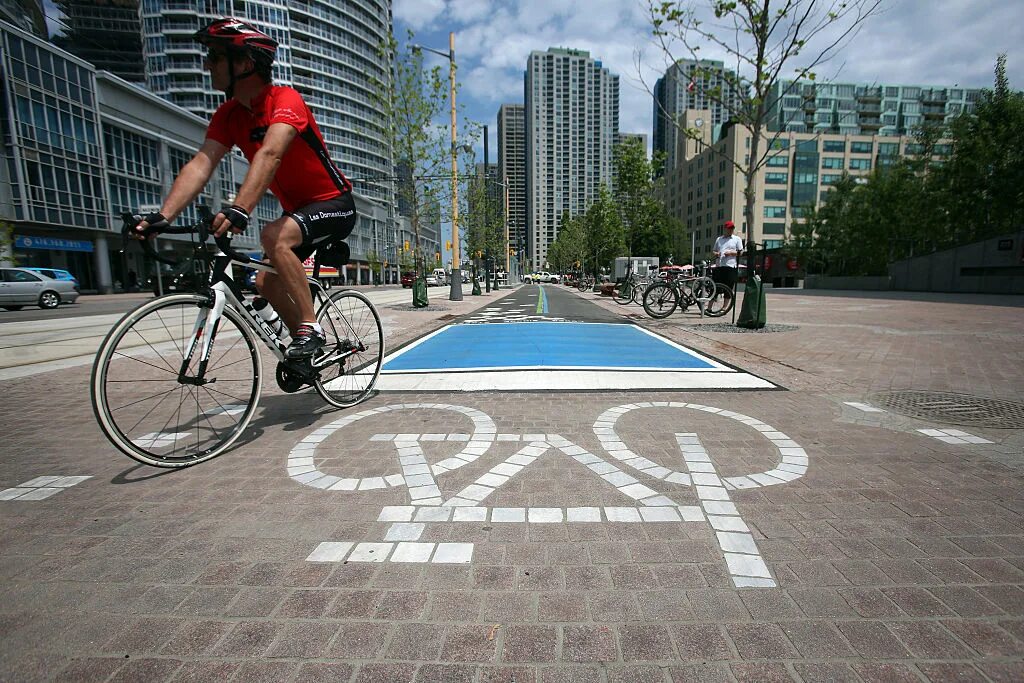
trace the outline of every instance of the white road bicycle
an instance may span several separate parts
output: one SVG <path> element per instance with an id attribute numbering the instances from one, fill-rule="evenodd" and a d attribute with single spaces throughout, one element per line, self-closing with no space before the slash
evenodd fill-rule
<path id="1" fill-rule="evenodd" d="M 276 379 L 281 389 L 289 394 L 311 384 L 327 403 L 340 408 L 356 405 L 370 396 L 379 375 L 385 349 L 380 318 L 372 303 L 361 293 L 345 290 L 330 293 L 318 279 L 322 253 L 332 253 L 338 261 L 348 261 L 345 243 L 318 249 L 313 276 L 309 279 L 317 320 L 327 336 L 327 344 L 313 359 L 285 359 L 286 344 L 254 308 L 230 274 L 234 265 L 274 273 L 273 267 L 232 250 L 229 236 L 216 239 L 216 249 L 206 243 L 213 215 L 201 206 L 201 220 L 194 226 L 170 228 L 160 232 L 196 233 L 194 292 L 170 294 L 154 299 L 127 313 L 111 330 L 97 352 L 90 383 L 93 408 L 101 430 L 116 447 L 134 460 L 156 467 L 179 468 L 208 460 L 228 451 L 248 426 L 260 399 L 263 375 L 259 350 L 261 341 L 278 360 Z M 141 217 L 122 214 L 125 237 Z M 174 263 L 154 252 L 149 241 L 141 241 L 144 250 L 152 257 L 169 265 Z"/>

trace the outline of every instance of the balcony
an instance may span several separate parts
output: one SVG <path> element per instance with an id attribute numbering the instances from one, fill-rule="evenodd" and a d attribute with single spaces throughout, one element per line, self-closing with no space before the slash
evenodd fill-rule
<path id="1" fill-rule="evenodd" d="M 857 90 L 857 99 L 861 102 L 880 102 L 882 97 L 882 90 L 879 86 L 875 88 L 865 88 Z"/>

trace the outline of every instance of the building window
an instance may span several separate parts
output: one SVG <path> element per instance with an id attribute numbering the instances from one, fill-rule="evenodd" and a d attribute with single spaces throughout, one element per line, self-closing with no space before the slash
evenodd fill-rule
<path id="1" fill-rule="evenodd" d="M 842 178 L 842 174 L 823 174 L 821 177 L 821 184 L 828 186 L 833 185 L 839 182 Z"/>
<path id="2" fill-rule="evenodd" d="M 789 148 L 789 140 L 785 138 L 778 138 L 773 141 L 770 148 L 774 150 L 785 150 Z"/>
<path id="3" fill-rule="evenodd" d="M 843 169 L 843 157 L 822 157 L 822 168 L 827 169 Z"/>
<path id="4" fill-rule="evenodd" d="M 878 143 L 878 154 L 881 156 L 897 156 L 899 153 L 899 143 Z"/>
<path id="5" fill-rule="evenodd" d="M 846 149 L 846 142 L 843 140 L 825 140 L 823 143 L 823 152 L 838 152 L 845 153 Z"/>
<path id="6" fill-rule="evenodd" d="M 765 174 L 765 184 L 780 184 L 784 185 L 788 183 L 788 173 L 782 172 L 769 172 Z"/>
<path id="7" fill-rule="evenodd" d="M 849 160 L 849 170 L 870 170 L 871 166 L 871 160 L 868 158 L 854 158 Z"/>
<path id="8" fill-rule="evenodd" d="M 788 155 L 775 155 L 767 158 L 767 166 L 772 167 L 788 167 L 789 163 L 789 159 Z"/>
<path id="9" fill-rule="evenodd" d="M 764 189 L 764 199 L 767 201 L 786 201 L 787 197 L 787 190 L 783 189 Z"/>
<path id="10" fill-rule="evenodd" d="M 785 235 L 785 223 L 779 222 L 767 222 L 763 224 L 762 234 Z"/>
<path id="11" fill-rule="evenodd" d="M 868 154 L 872 153 L 872 142 L 868 141 L 855 141 L 851 143 L 851 153 L 864 153 Z"/>
<path id="12" fill-rule="evenodd" d="M 786 218 L 786 206 L 764 206 L 764 218 Z"/>

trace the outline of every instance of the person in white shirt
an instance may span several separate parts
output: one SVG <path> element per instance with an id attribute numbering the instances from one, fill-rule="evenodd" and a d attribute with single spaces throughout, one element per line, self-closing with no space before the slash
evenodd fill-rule
<path id="1" fill-rule="evenodd" d="M 713 253 L 717 260 L 717 266 L 714 270 L 713 277 L 716 283 L 720 283 L 728 286 L 733 293 L 735 291 L 738 271 L 738 258 L 744 251 L 743 241 L 733 234 L 736 225 L 731 221 L 726 221 L 723 225 L 723 234 L 717 238 L 713 249 Z"/>

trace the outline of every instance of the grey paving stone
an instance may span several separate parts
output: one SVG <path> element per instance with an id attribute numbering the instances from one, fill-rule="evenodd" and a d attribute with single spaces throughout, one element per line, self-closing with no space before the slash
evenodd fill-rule
<path id="1" fill-rule="evenodd" d="M 546 626 L 513 625 L 504 630 L 504 642 L 501 659 L 506 662 L 528 662 L 532 663 L 551 662 L 556 661 L 557 631 L 556 627 Z"/>
<path id="2" fill-rule="evenodd" d="M 449 626 L 445 632 L 444 639 L 439 658 L 443 661 L 472 662 L 490 662 L 495 660 L 500 624 L 471 624 Z"/>
<path id="3" fill-rule="evenodd" d="M 733 658 L 733 652 L 721 626 L 711 623 L 701 624 L 675 624 L 669 626 L 669 631 L 674 642 L 679 659 L 685 661 L 706 661 L 725 660 Z"/>
<path id="4" fill-rule="evenodd" d="M 661 625 L 624 625 L 617 628 L 619 645 L 623 661 L 671 660 L 675 658 L 675 651 L 670 637 L 667 628 Z"/>
<path id="5" fill-rule="evenodd" d="M 392 630 L 390 641 L 383 654 L 384 659 L 403 660 L 434 661 L 438 658 L 446 628 L 439 624 L 429 624 L 417 623 L 415 624 L 398 624 Z"/>
<path id="6" fill-rule="evenodd" d="M 340 624 L 338 632 L 333 640 L 329 645 L 326 653 L 327 657 L 334 659 L 372 659 L 382 651 L 389 633 L 390 627 L 385 624 L 369 622 L 346 622 Z"/>
<path id="7" fill-rule="evenodd" d="M 581 625 L 562 627 L 562 642 L 561 659 L 570 662 L 597 662 L 602 661 L 609 662 L 618 660 L 614 631 L 608 626 Z"/>

